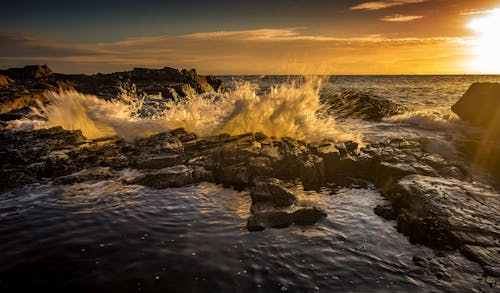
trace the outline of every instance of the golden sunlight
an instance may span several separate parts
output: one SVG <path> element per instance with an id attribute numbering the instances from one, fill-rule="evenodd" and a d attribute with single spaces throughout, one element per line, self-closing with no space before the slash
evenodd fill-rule
<path id="1" fill-rule="evenodd" d="M 472 70 L 482 73 L 492 74 L 496 74 L 500 73 L 500 40 L 499 36 L 500 28 L 500 8 L 488 11 L 485 16 L 474 19 L 468 23 L 468 27 L 477 33 L 477 39 L 473 40 L 475 59 L 472 61 L 470 66 Z"/>

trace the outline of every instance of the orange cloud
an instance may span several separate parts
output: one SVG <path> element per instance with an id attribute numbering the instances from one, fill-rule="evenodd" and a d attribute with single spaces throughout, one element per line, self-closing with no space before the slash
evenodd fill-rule
<path id="1" fill-rule="evenodd" d="M 427 2 L 429 0 L 383 0 L 381 1 L 374 1 L 362 3 L 351 7 L 350 9 L 353 10 L 378 10 L 401 5 L 419 3 Z"/>
<path id="2" fill-rule="evenodd" d="M 392 22 L 407 22 L 421 19 L 425 16 L 415 16 L 409 15 L 393 14 L 395 15 L 386 16 L 380 19 L 383 21 Z"/>

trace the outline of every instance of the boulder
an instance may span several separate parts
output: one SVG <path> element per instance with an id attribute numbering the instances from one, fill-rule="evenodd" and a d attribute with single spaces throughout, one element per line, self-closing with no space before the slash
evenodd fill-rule
<path id="1" fill-rule="evenodd" d="M 458 115 L 462 119 L 476 125 L 485 127 L 489 129 L 493 128 L 497 133 L 500 129 L 500 83 L 473 83 L 463 96 L 451 107 L 452 111 Z"/>
<path id="2" fill-rule="evenodd" d="M 314 224 L 323 218 L 324 218 L 328 215 L 325 212 L 320 209 L 316 207 L 306 207 L 296 210 L 293 214 L 293 222 L 297 225 L 312 225 Z"/>
<path id="3" fill-rule="evenodd" d="M 258 181 L 252 189 L 251 194 L 253 204 L 260 202 L 272 202 L 276 206 L 289 206 L 297 202 L 297 197 L 288 189 L 282 186 L 280 180 L 273 178 L 269 178 L 262 181 Z"/>

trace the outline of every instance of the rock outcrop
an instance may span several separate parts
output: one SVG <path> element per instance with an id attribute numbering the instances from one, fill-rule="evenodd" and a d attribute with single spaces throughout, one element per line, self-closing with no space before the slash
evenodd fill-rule
<path id="1" fill-rule="evenodd" d="M 25 80 L 42 79 L 50 77 L 54 72 L 46 65 L 28 65 L 22 68 L 10 68 L 6 70 L 0 70 L 0 74 L 7 76 L 15 80 Z"/>
<path id="2" fill-rule="evenodd" d="M 368 95 L 352 91 L 348 91 L 341 93 L 322 97 L 322 101 L 327 105 L 329 113 L 339 118 L 351 118 L 375 121 L 381 120 L 384 118 L 404 113 L 409 110 L 407 108 L 383 98 Z"/>
<path id="3" fill-rule="evenodd" d="M 195 94 L 219 92 L 224 89 L 222 82 L 213 76 L 198 75 L 195 70 L 179 70 L 172 68 L 155 69 L 135 68 L 129 71 L 106 74 L 84 75 L 70 75 L 54 73 L 47 65 L 30 65 L 23 68 L 12 68 L 5 70 L 0 70 L 0 120 L 5 121 L 18 119 L 29 111 L 29 107 L 41 102 L 48 102 L 43 92 L 50 91 L 56 91 L 60 89 L 69 90 L 73 89 L 86 94 L 93 94 L 103 99 L 110 100 L 118 98 L 122 90 L 132 90 L 129 94 L 136 95 L 146 94 L 153 95 L 161 95 L 161 99 L 176 99 Z"/>

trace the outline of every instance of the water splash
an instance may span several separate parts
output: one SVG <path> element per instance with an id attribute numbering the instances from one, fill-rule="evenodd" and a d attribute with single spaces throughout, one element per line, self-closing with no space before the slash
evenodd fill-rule
<path id="1" fill-rule="evenodd" d="M 50 92 L 46 94 L 50 103 L 46 105 L 39 105 L 34 114 L 44 118 L 36 124 L 34 128 L 45 128 L 59 126 L 69 130 L 80 129 L 85 136 L 92 139 L 108 136 L 117 135 L 129 140 L 181 127 L 200 136 L 206 136 L 226 133 L 234 135 L 251 132 L 262 132 L 269 136 L 294 138 L 309 141 L 319 141 L 324 139 L 361 141 L 361 135 L 338 130 L 333 117 L 327 115 L 325 107 L 320 101 L 320 91 L 325 78 L 314 77 L 300 78 L 272 86 L 268 91 L 260 94 L 257 86 L 248 82 L 235 82 L 234 90 L 225 93 L 193 95 L 180 100 L 163 101 L 162 108 L 148 118 L 141 118 L 137 114 L 147 97 L 137 97 L 134 91 L 122 91 L 115 101 L 105 101 L 94 96 L 71 91 Z"/>

